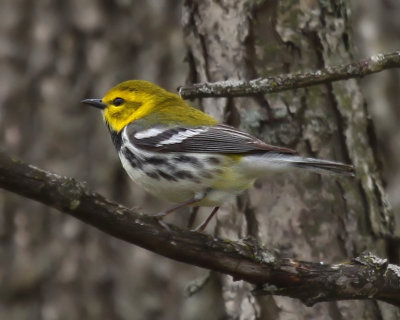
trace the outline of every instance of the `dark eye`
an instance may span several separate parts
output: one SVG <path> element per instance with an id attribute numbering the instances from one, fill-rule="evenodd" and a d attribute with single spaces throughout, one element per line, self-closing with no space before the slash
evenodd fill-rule
<path id="1" fill-rule="evenodd" d="M 124 103 L 124 99 L 123 99 L 119 97 L 115 98 L 113 101 L 113 105 L 118 106 L 122 105 Z"/>

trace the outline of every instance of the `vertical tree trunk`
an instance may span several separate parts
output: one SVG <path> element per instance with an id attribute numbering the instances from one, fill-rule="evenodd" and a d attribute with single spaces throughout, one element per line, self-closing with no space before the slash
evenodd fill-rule
<path id="1" fill-rule="evenodd" d="M 257 184 L 251 191 L 237 199 L 234 205 L 223 208 L 218 219 L 218 233 L 231 239 L 252 236 L 262 243 L 280 248 L 283 254 L 305 260 L 334 262 L 348 259 L 364 250 L 369 250 L 386 257 L 386 239 L 394 236 L 395 225 L 392 212 L 383 188 L 374 130 L 356 80 L 341 82 L 251 98 L 229 99 L 203 99 L 201 103 L 206 111 L 221 120 L 250 132 L 270 143 L 294 148 L 304 155 L 335 160 L 355 164 L 358 178 L 342 178 L 295 172 L 274 175 Z M 349 25 L 349 9 L 346 3 L 334 1 L 194 1 L 186 0 L 184 6 L 184 28 L 191 70 L 190 81 L 195 82 L 215 81 L 229 79 L 249 79 L 272 74 L 311 70 L 352 61 L 352 38 Z M 234 282 L 230 277 L 223 277 L 223 297 L 227 314 L 232 318 L 249 319 L 256 317 L 263 319 L 321 319 L 364 319 L 393 317 L 399 312 L 386 304 L 369 301 L 349 301 L 325 303 L 309 308 L 294 300 L 275 296 L 256 299 L 252 297 L 246 284 Z"/>

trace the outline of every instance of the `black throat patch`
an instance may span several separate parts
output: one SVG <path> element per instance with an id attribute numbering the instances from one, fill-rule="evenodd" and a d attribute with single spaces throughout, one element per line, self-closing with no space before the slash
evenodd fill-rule
<path id="1" fill-rule="evenodd" d="M 115 132 L 117 131 L 109 130 L 110 132 L 112 141 L 118 152 L 119 152 L 122 144 L 122 133 L 121 135 L 122 130 L 120 133 Z"/>

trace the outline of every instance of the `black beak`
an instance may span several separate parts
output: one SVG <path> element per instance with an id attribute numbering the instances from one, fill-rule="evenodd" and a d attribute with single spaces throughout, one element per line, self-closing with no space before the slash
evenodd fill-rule
<path id="1" fill-rule="evenodd" d="M 102 110 L 106 108 L 106 106 L 102 101 L 101 99 L 85 99 L 80 102 L 97 108 L 102 109 Z"/>

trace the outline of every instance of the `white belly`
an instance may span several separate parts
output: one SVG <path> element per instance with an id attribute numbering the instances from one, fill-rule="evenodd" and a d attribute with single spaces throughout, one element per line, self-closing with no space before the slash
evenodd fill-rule
<path id="1" fill-rule="evenodd" d="M 201 193 L 206 196 L 195 205 L 208 206 L 218 206 L 224 203 L 245 189 L 251 184 L 252 180 L 246 180 L 245 184 L 241 183 L 238 186 L 236 181 L 244 179 L 232 175 L 233 169 L 224 165 L 227 161 L 225 156 L 192 153 L 183 155 L 178 153 L 163 154 L 139 150 L 130 145 L 128 151 L 124 150 L 127 147 L 122 147 L 119 155 L 123 166 L 132 180 L 153 195 L 171 202 L 180 203 L 190 200 Z"/>
<path id="2" fill-rule="evenodd" d="M 128 160 L 122 156 L 121 161 L 124 168 L 132 180 L 147 191 L 157 197 L 162 198 L 168 201 L 178 203 L 183 202 L 192 198 L 196 192 L 202 191 L 203 188 L 200 185 L 187 180 L 183 181 L 179 181 L 168 180 L 159 175 L 156 171 L 152 171 L 149 176 L 143 171 L 131 167 Z"/>

